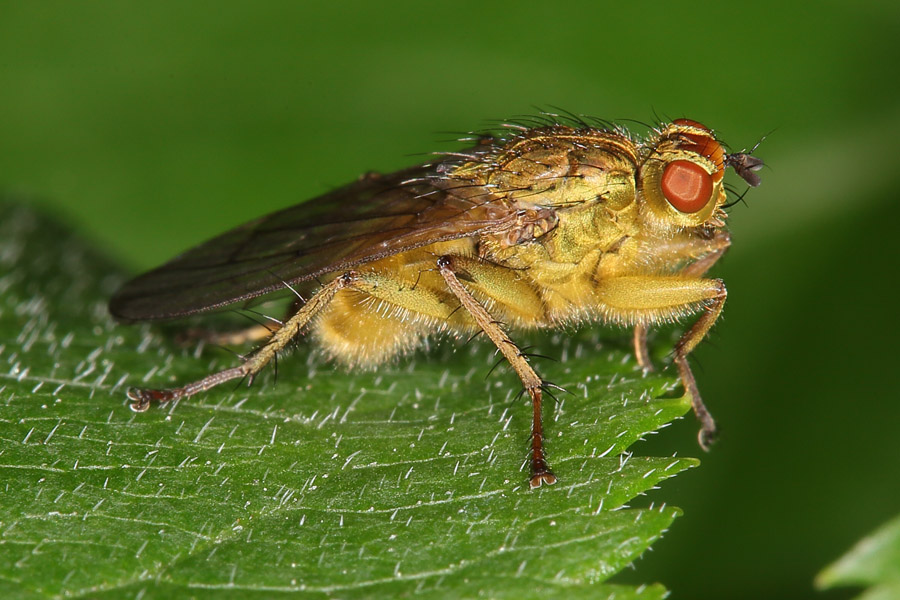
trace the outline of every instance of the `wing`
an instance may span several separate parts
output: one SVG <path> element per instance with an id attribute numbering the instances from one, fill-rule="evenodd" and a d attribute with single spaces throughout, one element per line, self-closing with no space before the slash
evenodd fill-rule
<path id="1" fill-rule="evenodd" d="M 207 241 L 124 285 L 110 301 L 110 312 L 119 320 L 134 321 L 180 317 L 246 300 L 284 288 L 284 282 L 294 284 L 436 242 L 474 236 L 499 230 L 515 216 L 515 210 L 482 186 L 468 181 L 456 181 L 441 174 L 445 167 L 438 163 L 418 166 L 388 175 L 367 175 L 353 183 L 318 198 L 252 221 Z"/>

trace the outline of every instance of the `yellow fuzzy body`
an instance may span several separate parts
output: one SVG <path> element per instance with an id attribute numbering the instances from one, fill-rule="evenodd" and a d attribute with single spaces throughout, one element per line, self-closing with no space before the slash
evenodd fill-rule
<path id="1" fill-rule="evenodd" d="M 695 228 L 660 217 L 643 191 L 638 176 L 641 149 L 625 137 L 602 134 L 587 140 L 561 140 L 558 135 L 549 147 L 545 140 L 528 138 L 526 148 L 509 148 L 487 167 L 479 162 L 461 166 L 449 177 L 495 188 L 523 189 L 517 178 L 528 178 L 527 193 L 507 192 L 506 199 L 521 209 L 553 208 L 553 225 L 510 241 L 509 234 L 468 238 L 433 244 L 373 261 L 354 270 L 360 281 L 351 289 L 341 289 L 313 325 L 314 336 L 328 355 L 350 366 L 373 366 L 416 347 L 430 334 L 446 331 L 456 334 L 472 334 L 478 327 L 445 284 L 436 267 L 439 257 L 454 256 L 457 274 L 474 297 L 497 319 L 513 329 L 548 328 L 590 320 L 625 325 L 646 325 L 676 319 L 699 309 L 710 296 L 708 281 L 684 270 L 689 264 L 728 245 L 727 239 L 714 234 L 722 213 L 716 209 L 725 196 L 720 182 L 709 212 L 699 217 Z M 547 176 L 564 168 L 566 177 Z M 535 173 L 537 163 L 543 172 Z"/>
<path id="2" fill-rule="evenodd" d="M 645 337 L 650 325 L 702 311 L 673 348 L 673 361 L 701 425 L 698 441 L 705 448 L 715 436 L 716 426 L 700 397 L 687 357 L 718 319 L 728 295 L 722 281 L 704 276 L 731 243 L 724 224 L 724 169 L 729 166 L 753 187 L 763 162 L 745 153 L 727 154 L 710 129 L 694 121 L 679 118 L 641 141 L 622 129 L 553 123 L 537 128 L 522 127 L 509 139 L 482 138 L 471 150 L 388 175 L 369 174 L 318 199 L 249 222 L 200 245 L 126 285 L 111 299 L 110 312 L 127 321 L 182 316 L 243 301 L 288 288 L 303 296 L 291 315 L 242 363 L 173 389 L 132 388 L 127 392 L 135 411 L 190 396 L 231 380 L 256 376 L 301 332 L 309 329 L 326 354 L 350 367 L 373 367 L 419 346 L 429 335 L 445 332 L 455 335 L 483 332 L 516 373 L 532 402 L 530 487 L 556 483 L 543 448 L 542 399 L 547 383 L 538 375 L 506 330 L 511 329 L 554 328 L 588 320 L 634 326 L 635 357 L 642 367 L 651 368 Z"/>

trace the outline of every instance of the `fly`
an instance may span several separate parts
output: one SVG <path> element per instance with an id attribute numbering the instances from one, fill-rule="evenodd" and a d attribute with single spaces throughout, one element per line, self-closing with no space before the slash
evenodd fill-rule
<path id="1" fill-rule="evenodd" d="M 370 368 L 419 347 L 428 336 L 445 331 L 462 337 L 483 331 L 517 374 L 532 403 L 530 482 L 532 488 L 557 482 L 545 456 L 541 403 L 548 384 L 539 376 L 509 334 L 512 330 L 557 328 L 590 320 L 633 327 L 636 360 L 643 368 L 651 368 L 646 342 L 648 327 L 699 313 L 675 345 L 673 360 L 700 424 L 699 444 L 706 449 L 717 429 L 701 398 L 687 358 L 720 316 L 726 299 L 725 283 L 705 275 L 731 244 L 726 227 L 724 170 L 730 167 L 753 188 L 763 162 L 747 153 L 727 153 L 710 128 L 689 119 L 676 119 L 641 138 L 618 126 L 596 127 L 584 122 L 550 122 L 534 127 L 512 126 L 506 136 L 480 138 L 474 148 L 390 174 L 367 174 L 352 183 L 313 200 L 254 220 L 212 239 L 125 284 L 111 300 L 110 311 L 117 319 L 128 322 L 178 318 L 240 303 L 290 287 L 299 297 L 287 318 L 272 329 L 221 337 L 230 341 L 263 340 L 241 363 L 180 387 L 164 389 L 132 388 L 127 392 L 135 411 L 197 394 L 233 379 L 254 379 L 296 335 L 307 334 L 333 359 L 351 367 Z"/>

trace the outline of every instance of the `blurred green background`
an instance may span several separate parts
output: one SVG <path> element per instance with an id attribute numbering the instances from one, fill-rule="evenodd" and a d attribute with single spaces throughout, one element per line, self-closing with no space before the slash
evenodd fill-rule
<path id="1" fill-rule="evenodd" d="M 700 386 L 723 431 L 721 441 L 698 469 L 672 481 L 652 499 L 682 506 L 686 514 L 623 581 L 662 581 L 678 599 L 848 598 L 849 589 L 822 593 L 812 590 L 813 575 L 870 530 L 900 511 L 900 408 L 896 384 L 897 288 L 900 107 L 900 4 L 883 2 L 797 4 L 785 2 L 682 4 L 572 2 L 556 5 L 522 2 L 263 3 L 158 1 L 151 3 L 0 2 L 0 188 L 42 205 L 134 271 L 151 266 L 231 225 L 314 196 L 372 169 L 387 171 L 423 160 L 418 154 L 450 148 L 456 133 L 553 105 L 610 119 L 694 118 L 711 126 L 737 150 L 771 132 L 756 153 L 767 161 L 762 186 L 732 211 L 733 248 L 716 269 L 730 291 L 724 319 L 696 355 Z M 638 452 L 697 456 L 694 421 L 686 420 L 638 448 Z"/>

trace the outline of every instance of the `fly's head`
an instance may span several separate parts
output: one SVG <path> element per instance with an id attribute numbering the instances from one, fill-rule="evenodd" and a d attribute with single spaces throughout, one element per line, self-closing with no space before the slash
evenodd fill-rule
<path id="1" fill-rule="evenodd" d="M 759 179 L 755 172 L 763 166 L 763 162 L 747 153 L 728 154 L 710 129 L 698 122 L 686 119 L 677 119 L 662 129 L 657 136 L 647 143 L 642 154 L 637 180 L 637 189 L 640 195 L 642 219 L 654 229 L 676 231 L 690 228 L 713 229 L 724 226 L 725 213 L 722 207 L 726 200 L 724 174 L 726 167 L 731 167 L 751 186 L 759 185 Z"/>

